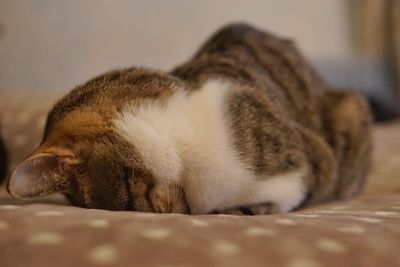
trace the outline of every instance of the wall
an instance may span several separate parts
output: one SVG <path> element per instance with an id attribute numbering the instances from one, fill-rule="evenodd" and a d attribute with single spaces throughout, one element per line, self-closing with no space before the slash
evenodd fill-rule
<path id="1" fill-rule="evenodd" d="M 192 1 L 176 0 L 163 1 L 159 0 L 136 1 L 124 0 L 114 1 L 104 0 L 0 0 L 0 23 L 2 30 L 0 38 L 0 88 L 47 89 L 57 89 L 66 90 L 96 74 L 115 68 L 136 65 L 167 69 L 186 60 L 209 35 L 220 26 L 232 21 L 246 21 L 277 33 L 294 38 L 309 58 L 330 78 L 325 63 L 341 61 L 351 56 L 351 51 L 345 0 L 304 0 L 300 1 L 286 0 L 254 0 L 244 1 L 222 0 L 217 1 L 211 0 Z"/>

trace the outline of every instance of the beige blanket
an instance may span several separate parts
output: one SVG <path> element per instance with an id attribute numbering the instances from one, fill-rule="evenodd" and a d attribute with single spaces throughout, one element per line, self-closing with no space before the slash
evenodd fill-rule
<path id="1" fill-rule="evenodd" d="M 303 267 L 356 266 L 369 267 L 400 266 L 400 121 L 388 124 L 377 126 L 375 134 L 376 149 L 373 171 L 364 193 L 356 198 L 286 214 L 267 216 L 244 216 L 210 215 L 202 216 L 146 214 L 130 212 L 114 212 L 84 209 L 68 206 L 60 195 L 39 200 L 34 203 L 22 202 L 11 198 L 0 189 L 0 267 L 87 266 L 188 267 L 205 266 L 244 266 L 248 267 L 269 266 Z M 1 102 L 0 106 L 7 144 L 11 153 L 13 165 L 22 159 L 39 140 L 44 121 L 44 113 L 54 100 L 54 96 L 28 95 L 24 92 L 20 95 L 3 91 L 0 95 Z"/>

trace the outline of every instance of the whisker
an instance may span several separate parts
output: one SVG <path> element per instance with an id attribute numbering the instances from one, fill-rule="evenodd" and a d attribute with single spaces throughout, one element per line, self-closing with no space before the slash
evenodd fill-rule
<path id="1" fill-rule="evenodd" d="M 175 202 L 178 202 L 179 201 L 180 193 L 179 185 L 178 184 L 174 184 L 174 193 L 175 191 L 174 196 Z"/>
<path id="2" fill-rule="evenodd" d="M 170 208 L 171 204 L 170 200 L 171 201 L 170 197 L 169 182 L 165 185 L 163 186 L 166 188 L 164 188 L 166 192 L 167 200 L 167 207 Z"/>

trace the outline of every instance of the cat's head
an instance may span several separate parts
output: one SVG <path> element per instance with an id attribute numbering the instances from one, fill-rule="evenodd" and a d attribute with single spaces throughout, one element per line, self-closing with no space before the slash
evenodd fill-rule
<path id="1" fill-rule="evenodd" d="M 162 212 L 188 212 L 182 187 L 178 184 L 163 182 L 162 177 L 155 177 L 136 150 L 135 145 L 127 142 L 115 129 L 115 119 L 127 104 L 144 101 L 154 101 L 161 103 L 169 96 L 179 82 L 172 77 L 155 72 L 141 69 L 129 69 L 107 73 L 100 76 L 73 90 L 56 104 L 49 113 L 42 142 L 32 154 L 14 170 L 8 181 L 8 190 L 13 196 L 21 198 L 32 198 L 57 192 L 64 193 L 72 204 L 83 207 L 116 210 L 128 210 Z"/>

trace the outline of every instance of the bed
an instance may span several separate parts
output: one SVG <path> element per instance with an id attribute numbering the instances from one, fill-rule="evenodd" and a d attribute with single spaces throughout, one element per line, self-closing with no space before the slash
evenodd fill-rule
<path id="1" fill-rule="evenodd" d="M 130 212 L 117 212 L 84 209 L 70 206 L 62 196 L 56 195 L 29 202 L 11 198 L 2 186 L 0 190 L 0 267 L 85 266 L 191 267 L 204 266 L 245 266 L 249 267 L 268 266 L 308 267 L 349 266 L 400 266 L 400 121 L 394 121 L 375 126 L 375 145 L 374 162 L 369 180 L 364 191 L 357 197 L 284 214 L 265 216 L 206 215 L 196 216 L 173 214 L 153 214 Z M 39 142 L 47 110 L 62 93 L 55 91 L 48 92 L 16 90 L 2 90 L 0 94 L 0 111 L 3 135 L 10 154 L 11 168 L 25 157 Z"/>

